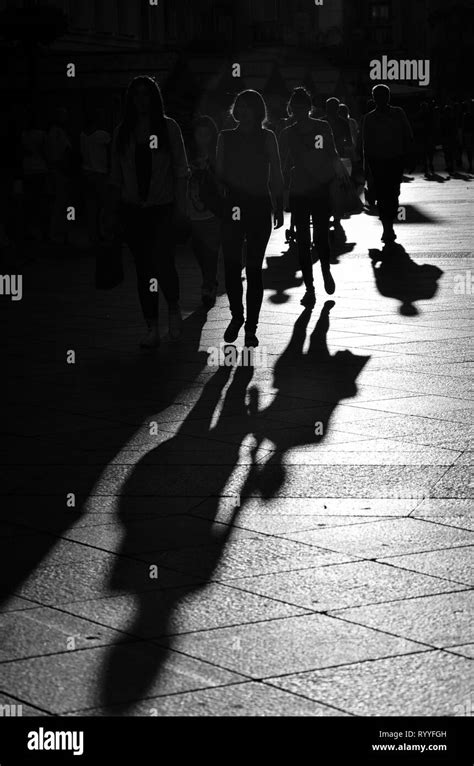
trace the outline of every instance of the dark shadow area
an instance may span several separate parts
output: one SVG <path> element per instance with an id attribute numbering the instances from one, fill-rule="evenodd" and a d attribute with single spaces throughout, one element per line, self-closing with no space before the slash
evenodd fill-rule
<path id="1" fill-rule="evenodd" d="M 22 585 L 57 544 L 59 538 L 80 519 L 86 501 L 103 470 L 134 435 L 149 413 L 156 415 L 175 402 L 207 365 L 207 354 L 199 351 L 201 332 L 207 316 L 201 309 L 185 319 L 182 345 L 186 347 L 186 359 L 177 352 L 177 348 L 166 345 L 157 353 L 131 351 L 130 358 L 107 347 L 107 337 L 81 326 L 81 319 L 77 315 L 68 320 L 68 294 L 75 292 L 70 280 L 63 294 L 57 285 L 42 290 L 42 277 L 35 273 L 37 282 L 36 290 L 27 293 L 19 304 L 2 305 L 3 318 L 8 319 L 12 332 L 3 336 L 0 346 L 2 357 L 9 360 L 10 407 L 3 419 L 3 431 L 7 436 L 1 458 L 6 482 L 0 518 L 2 522 L 17 525 L 9 535 L 22 535 L 20 544 L 12 557 L 12 540 L 7 537 L 0 538 L 0 603 L 19 591 Z M 65 363 L 66 349 L 76 349 L 77 367 L 72 372 Z M 128 314 L 125 310 L 123 326 L 113 326 L 117 335 L 125 331 Z M 67 507 L 66 496 L 72 491 L 75 495 L 75 507 Z M 70 266 L 66 261 L 59 271 L 58 282 Z M 27 346 L 23 343 L 16 349 L 17 337 L 30 338 Z M 85 318 L 94 312 L 88 303 L 83 309 Z M 62 321 L 55 322 L 54 310 L 61 314 Z M 97 497 L 96 510 L 100 512 L 102 499 Z M 106 322 L 106 317 L 96 317 L 95 323 Z M 42 304 L 46 300 L 50 302 L 49 309 Z M 33 326 L 31 316 L 39 319 Z M 24 534 L 29 530 L 37 534 Z"/>
<path id="2" fill-rule="evenodd" d="M 273 498 L 285 482 L 285 456 L 289 451 L 298 447 L 313 447 L 322 442 L 329 431 L 331 418 L 341 400 L 354 397 L 357 393 L 356 380 L 369 360 L 370 356 L 357 356 L 346 350 L 330 354 L 327 343 L 330 312 L 335 303 L 327 300 L 311 335 L 308 351 L 303 353 L 312 311 L 306 309 L 296 321 L 290 342 L 275 364 L 273 386 L 279 391 L 272 402 L 265 410 L 258 410 L 258 392 L 254 388 L 250 392 L 255 402 L 257 428 L 255 434 L 257 441 L 255 450 L 267 439 L 274 445 L 272 455 L 263 466 L 254 462 L 246 485 L 242 491 L 242 498 L 258 493 L 265 499 Z M 288 413 L 297 398 L 302 409 L 292 410 L 290 426 L 288 422 Z"/>
<path id="3" fill-rule="evenodd" d="M 274 384 L 279 393 L 266 409 L 260 410 L 258 387 L 249 388 L 254 372 L 252 367 L 237 367 L 225 395 L 216 425 L 211 424 L 224 388 L 232 372 L 230 368 L 221 367 L 207 383 L 200 398 L 174 435 L 142 458 L 123 487 L 119 515 L 125 533 L 110 584 L 111 591 L 134 593 L 137 597 L 134 618 L 125 629 L 128 637 L 110 649 L 102 674 L 102 706 L 119 705 L 124 713 L 135 698 L 146 698 L 172 647 L 173 615 L 182 599 L 208 585 L 225 552 L 225 547 L 232 534 L 232 523 L 249 496 L 258 496 L 265 500 L 276 496 L 286 480 L 285 455 L 297 446 L 317 446 L 327 435 L 332 414 L 341 400 L 357 395 L 356 380 L 370 357 L 357 357 L 347 350 L 331 355 L 326 344 L 332 301 L 324 306 L 311 338 L 309 352 L 303 353 L 311 311 L 306 309 L 296 322 L 291 341 L 274 366 Z M 198 517 L 166 514 L 160 519 L 137 522 L 141 505 L 149 494 L 162 506 L 172 496 L 178 481 L 184 482 L 190 495 L 208 495 L 205 512 Z M 141 657 L 140 668 L 126 656 L 125 644 L 131 638 L 160 639 L 152 651 Z M 241 497 L 224 525 L 215 525 L 221 495 L 232 492 Z M 255 444 L 241 468 L 241 476 L 229 484 L 229 480 L 236 468 L 243 440 L 252 433 Z M 131 555 L 143 560 L 142 582 L 130 578 L 127 559 Z M 153 591 L 147 578 L 149 565 L 157 565 L 160 573 Z M 179 587 L 166 587 L 170 577 L 179 575 L 187 580 Z M 264 441 L 270 451 L 266 463 L 256 455 Z M 297 398 L 301 408 L 295 411 L 293 404 Z M 288 426 L 288 412 L 293 422 Z"/>
<path id="4" fill-rule="evenodd" d="M 448 177 L 443 176 L 437 173 L 430 173 L 429 175 L 425 175 L 424 178 L 425 181 L 444 183 L 450 180 L 450 178 Z"/>
<path id="5" fill-rule="evenodd" d="M 253 420 L 246 402 L 247 389 L 254 372 L 252 367 L 238 367 L 226 393 L 217 425 L 210 427 L 213 415 L 233 370 L 229 367 L 221 367 L 203 388 L 201 396 L 174 436 L 151 451 L 134 466 L 132 474 L 123 487 L 118 516 L 124 531 L 124 538 L 110 583 L 111 590 L 136 594 L 135 620 L 124 630 L 131 636 L 149 639 L 167 635 L 170 631 L 170 619 L 178 603 L 189 594 L 202 588 L 210 581 L 232 531 L 232 526 L 214 525 L 221 496 L 238 461 L 242 441 L 253 429 Z M 112 647 L 103 670 L 102 691 L 104 707 L 145 697 L 168 654 L 168 647 L 156 645 L 139 667 L 127 661 L 122 650 L 128 638 Z M 171 510 L 159 520 L 137 522 L 143 502 L 149 495 L 155 499 L 158 512 L 176 492 L 176 482 L 185 482 L 186 491 L 192 495 L 208 496 L 206 518 L 200 518 L 172 514 Z M 138 555 L 150 563 L 143 563 L 142 578 L 131 578 L 127 556 Z M 155 588 L 150 592 L 149 568 L 156 562 L 159 568 Z M 168 584 L 179 578 L 185 583 L 180 588 L 170 588 Z M 234 515 L 238 513 L 239 504 L 236 499 Z M 165 566 L 161 565 L 160 554 L 166 559 Z"/>
<path id="6" fill-rule="evenodd" d="M 395 221 L 395 224 L 402 224 L 404 223 L 411 224 L 444 223 L 440 218 L 435 218 L 420 210 L 417 206 L 410 204 L 399 205 L 404 209 L 406 218 L 402 220 Z"/>
<path id="7" fill-rule="evenodd" d="M 433 299 L 437 292 L 439 279 L 443 274 L 442 270 L 435 266 L 428 264 L 419 265 L 414 261 L 400 244 L 395 243 L 384 247 L 382 251 L 375 249 L 369 250 L 369 256 L 371 260 L 377 288 L 380 294 L 400 301 L 401 305 L 399 310 L 402 315 L 411 316 L 416 316 L 419 312 L 415 305 L 416 301 Z"/>
<path id="8" fill-rule="evenodd" d="M 458 180 L 462 180 L 468 183 L 472 182 L 472 177 L 469 173 L 458 171 L 453 172 L 449 175 L 453 179 Z"/>

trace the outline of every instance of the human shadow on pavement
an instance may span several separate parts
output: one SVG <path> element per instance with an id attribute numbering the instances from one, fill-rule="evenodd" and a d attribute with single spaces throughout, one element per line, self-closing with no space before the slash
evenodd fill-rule
<path id="1" fill-rule="evenodd" d="M 239 455 L 242 443 L 254 426 L 246 401 L 247 389 L 254 372 L 254 367 L 237 367 L 224 397 L 217 423 L 212 425 L 226 385 L 231 377 L 232 367 L 223 366 L 206 382 L 199 399 L 173 435 L 146 454 L 134 467 L 122 490 L 118 515 L 124 535 L 109 585 L 112 594 L 134 594 L 133 616 L 128 625 L 119 625 L 125 637 L 110 649 L 104 665 L 101 680 L 101 705 L 107 708 L 118 704 L 122 713 L 136 700 L 146 698 L 167 658 L 173 642 L 166 637 L 178 631 L 172 617 L 181 602 L 209 584 L 222 557 L 232 531 L 232 519 L 238 513 L 240 502 L 228 487 L 234 470 L 246 472 L 249 465 L 239 465 Z M 206 514 L 197 516 L 174 513 L 170 503 L 174 495 L 184 493 L 201 498 L 202 503 L 206 502 Z M 140 661 L 128 655 L 126 649 L 131 637 L 148 640 L 162 639 L 140 652 Z M 230 491 L 234 510 L 224 524 L 215 524 L 221 497 Z M 152 519 L 140 519 L 140 508 L 151 496 L 156 500 L 156 516 Z M 150 573 L 156 565 L 157 578 L 151 580 Z M 249 451 L 248 463 L 253 459 Z"/>
<path id="2" fill-rule="evenodd" d="M 207 627 L 206 608 L 189 609 L 191 595 L 201 594 L 216 576 L 216 570 L 226 563 L 226 548 L 233 532 L 233 524 L 251 495 L 267 500 L 277 495 L 286 481 L 285 456 L 293 448 L 305 445 L 316 446 L 326 437 L 332 415 L 341 399 L 353 397 L 357 394 L 356 379 L 369 359 L 343 350 L 331 355 L 327 346 L 331 301 L 323 309 L 311 338 L 308 354 L 303 352 L 311 311 L 306 309 L 296 322 L 291 341 L 274 366 L 274 382 L 277 392 L 271 404 L 260 410 L 258 386 L 249 387 L 254 374 L 254 367 L 237 367 L 230 384 L 223 394 L 232 372 L 230 367 L 221 367 L 207 382 L 198 401 L 174 434 L 151 451 L 136 464 L 122 491 L 119 516 L 124 534 L 116 565 L 109 584 L 109 595 L 133 595 L 128 624 L 113 625 L 125 633 L 123 639 L 109 649 L 101 675 L 101 708 L 127 714 L 137 701 L 150 698 L 167 676 L 166 664 L 173 647 L 173 635 Z M 150 495 L 156 498 L 158 512 L 182 485 L 190 495 L 203 496 L 203 505 L 185 515 L 165 511 L 153 520 L 137 520 L 141 503 Z M 221 524 L 217 518 L 222 499 L 229 497 L 231 509 Z M 136 653 L 130 654 L 130 641 L 145 640 L 138 662 Z M 158 578 L 150 581 L 149 568 L 157 566 Z M 188 617 L 179 607 L 187 600 Z M 141 565 L 141 574 L 135 575 L 137 560 Z"/>
<path id="3" fill-rule="evenodd" d="M 371 261 L 377 289 L 382 296 L 393 298 L 400 301 L 401 305 L 399 309 L 400 314 L 407 316 L 417 316 L 419 311 L 415 304 L 418 300 L 431 300 L 437 293 L 439 280 L 443 274 L 442 270 L 431 264 L 418 265 L 399 243 L 384 246 L 382 251 L 375 249 L 368 250 Z"/>
<path id="4" fill-rule="evenodd" d="M 254 401 L 255 443 L 254 452 L 270 442 L 271 456 L 264 464 L 254 461 L 245 486 L 242 491 L 242 498 L 256 494 L 265 499 L 273 498 L 284 485 L 286 477 L 285 457 L 294 448 L 315 447 L 325 439 L 329 431 L 331 419 L 341 400 L 355 397 L 357 393 L 357 379 L 371 356 L 358 356 L 347 350 L 330 353 L 327 343 L 330 311 L 335 305 L 333 301 L 327 301 L 323 307 L 316 325 L 311 335 L 308 351 L 303 353 L 311 311 L 307 308 L 297 319 L 290 342 L 275 364 L 273 372 L 273 385 L 277 392 L 271 404 L 263 410 L 258 410 L 258 391 L 252 387 L 249 392 Z M 317 473 L 319 468 L 307 469 Z"/>

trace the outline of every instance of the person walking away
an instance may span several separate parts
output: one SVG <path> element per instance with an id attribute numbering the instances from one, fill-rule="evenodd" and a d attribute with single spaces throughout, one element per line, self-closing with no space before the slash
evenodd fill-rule
<path id="1" fill-rule="evenodd" d="M 218 132 L 216 124 L 210 116 L 204 115 L 194 119 L 191 128 L 191 140 L 188 153 L 191 174 L 188 186 L 188 213 L 191 223 L 192 247 L 200 268 L 202 277 L 201 298 L 203 306 L 208 310 L 215 305 L 218 285 L 217 276 L 218 259 L 220 246 L 220 221 L 218 215 L 218 192 L 216 176 L 216 157 Z"/>
<path id="2" fill-rule="evenodd" d="M 347 120 L 343 119 L 339 114 L 340 101 L 335 96 L 326 100 L 326 113 L 321 119 L 327 121 L 331 128 L 338 154 L 341 160 L 347 160 L 352 146 L 352 139 L 350 126 Z M 346 240 L 345 232 L 341 224 L 341 219 L 334 215 L 334 234 L 336 243 L 343 244 Z"/>
<path id="3" fill-rule="evenodd" d="M 261 94 L 253 90 L 247 90 L 238 94 L 231 111 L 238 125 L 235 129 L 222 131 L 218 137 L 217 158 L 217 172 L 225 197 L 225 210 L 222 222 L 222 239 L 226 286 L 232 318 L 224 334 L 225 343 L 234 343 L 245 321 L 245 347 L 257 347 L 259 343 L 256 333 L 263 297 L 263 285 L 262 270 L 265 253 L 272 230 L 272 206 L 275 230 L 284 224 L 283 203 L 283 181 L 278 146 L 274 133 L 263 127 L 267 117 L 266 106 Z M 247 278 L 246 313 L 244 317 L 242 280 L 241 276 L 242 250 L 245 239 L 247 244 L 245 269 Z"/>
<path id="4" fill-rule="evenodd" d="M 293 92 L 288 105 L 288 110 L 294 118 L 294 124 L 283 131 L 280 141 L 283 166 L 286 172 L 291 167 L 290 196 L 290 206 L 294 217 L 299 260 L 306 291 L 301 303 L 304 307 L 313 308 L 316 302 L 311 251 L 310 222 L 312 218 L 316 233 L 316 245 L 319 256 L 325 288 L 328 294 L 335 293 L 335 285 L 330 268 L 329 222 L 331 214 L 330 203 L 330 186 L 335 177 L 345 175 L 339 158 L 331 128 L 327 121 L 314 119 L 310 115 L 312 107 L 311 95 L 304 87 L 298 87 Z"/>
<path id="5" fill-rule="evenodd" d="M 377 108 L 365 116 L 363 127 L 363 142 L 365 162 L 372 174 L 378 205 L 379 217 L 383 226 L 382 242 L 393 243 L 397 239 L 393 226 L 398 214 L 400 189 L 406 157 L 410 154 L 413 142 L 413 134 L 409 122 L 403 109 L 399 107 L 391 107 L 390 102 L 391 93 L 388 86 L 378 85 L 371 90 Z"/>
<path id="6" fill-rule="evenodd" d="M 139 345 L 144 348 L 158 347 L 160 343 L 158 324 L 159 293 L 152 288 L 156 279 L 168 305 L 169 335 L 172 340 L 178 340 L 182 331 L 182 318 L 179 301 L 179 280 L 175 263 L 176 225 L 186 217 L 188 165 L 181 130 L 177 123 L 165 114 L 162 96 L 157 82 L 149 76 L 138 76 L 132 80 L 127 90 L 122 121 L 115 131 L 113 136 L 106 220 L 108 237 L 117 226 L 116 203 L 120 200 L 120 219 L 123 224 L 124 238 L 135 261 L 139 301 L 149 331 Z"/>
<path id="7" fill-rule="evenodd" d="M 85 129 L 80 133 L 80 142 L 82 169 L 84 177 L 85 201 L 88 236 L 91 243 L 96 243 L 100 237 L 100 215 L 104 204 L 105 188 L 109 172 L 109 160 L 111 137 L 110 133 L 103 128 L 104 120 L 103 110 L 95 109 L 87 118 Z"/>

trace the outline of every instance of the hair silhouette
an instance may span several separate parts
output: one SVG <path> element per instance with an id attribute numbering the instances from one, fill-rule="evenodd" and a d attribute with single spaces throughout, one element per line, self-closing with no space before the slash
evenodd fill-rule
<path id="1" fill-rule="evenodd" d="M 157 82 L 152 78 L 148 76 L 137 76 L 131 80 L 127 89 L 123 113 L 123 117 L 118 130 L 117 144 L 119 152 L 123 153 L 130 142 L 132 132 L 136 125 L 138 116 L 137 110 L 134 101 L 134 97 L 137 90 L 141 85 L 147 88 L 150 99 L 150 132 L 158 137 L 159 144 L 160 148 L 169 148 L 169 141 L 168 132 L 166 128 L 164 105 L 161 91 Z"/>

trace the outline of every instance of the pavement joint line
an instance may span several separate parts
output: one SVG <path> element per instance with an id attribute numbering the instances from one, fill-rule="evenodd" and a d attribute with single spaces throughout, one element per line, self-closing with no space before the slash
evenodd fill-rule
<path id="1" fill-rule="evenodd" d="M 71 710 L 67 713 L 77 713 L 91 711 L 102 709 L 112 710 L 123 706 L 123 704 L 140 703 L 150 700 L 161 699 L 165 699 L 169 697 L 177 697 L 202 692 L 224 689 L 231 687 L 236 687 L 250 683 L 257 683 L 254 679 L 243 677 L 241 681 L 240 679 L 226 683 L 194 689 L 175 691 L 170 691 L 163 695 L 156 694 L 152 697 L 142 698 L 136 698 L 125 703 L 115 703 L 105 708 L 90 707 Z"/>
<path id="2" fill-rule="evenodd" d="M 288 689 L 283 689 L 275 684 L 271 683 L 271 678 L 277 678 L 280 676 L 273 676 L 269 679 L 265 677 L 258 679 L 256 682 L 268 687 L 291 694 L 296 697 L 309 701 L 309 702 L 324 706 L 345 714 L 352 717 L 357 717 L 357 714 L 328 702 L 310 697 L 300 692 Z M 312 673 L 317 671 L 308 671 Z"/>
<path id="3" fill-rule="evenodd" d="M 473 528 L 468 526 L 464 527 L 453 523 L 448 523 L 445 521 L 435 521 L 432 519 L 428 519 L 424 517 L 414 516 L 410 514 L 409 518 L 413 518 L 415 520 L 422 520 L 431 521 L 439 526 L 443 526 L 452 529 L 457 529 L 473 533 L 474 532 Z M 411 513 L 416 513 L 416 510 Z"/>
<path id="4" fill-rule="evenodd" d="M 338 663 L 334 665 L 319 667 L 315 667 L 308 670 L 294 671 L 287 673 L 281 673 L 270 676 L 262 676 L 259 680 L 264 683 L 270 682 L 274 679 L 279 678 L 286 678 L 294 676 L 299 676 L 343 668 L 348 668 L 368 663 L 373 663 L 389 659 L 394 659 L 407 657 L 415 655 L 420 655 L 444 651 L 438 648 L 427 647 L 426 649 L 415 650 L 401 654 L 388 655 L 380 657 L 371 658 L 367 658 L 350 662 Z"/>
<path id="5" fill-rule="evenodd" d="M 47 709 L 42 708 L 35 704 L 25 700 L 17 696 L 11 692 L 0 689 L 0 695 L 3 694 L 7 697 L 13 699 L 21 704 L 32 708 L 40 711 L 46 715 L 52 715 Z"/>
<path id="6" fill-rule="evenodd" d="M 386 630 L 352 620 L 345 617 L 334 612 L 328 612 L 326 616 L 335 619 L 372 630 L 376 631 L 376 632 L 406 641 L 412 642 L 421 646 L 425 647 L 429 650 L 440 650 L 445 647 L 436 646 L 428 642 L 413 638 L 409 638 Z"/>
<path id="7" fill-rule="evenodd" d="M 293 601 L 288 601 L 281 598 L 277 598 L 275 595 L 265 594 L 243 587 L 237 587 L 226 583 L 227 586 L 239 591 L 263 597 L 276 602 L 284 604 L 287 606 L 295 606 L 314 614 L 322 614 L 326 615 L 330 611 L 336 612 L 351 609 L 386 604 L 396 603 L 400 601 L 409 601 L 424 597 L 430 597 L 461 593 L 472 591 L 471 587 L 465 584 L 459 583 L 462 587 L 456 590 L 424 594 L 420 594 L 416 596 L 408 596 L 380 601 L 373 601 L 361 604 L 354 604 L 330 610 L 325 609 L 319 610 L 301 603 L 297 603 Z M 257 575 L 248 577 L 257 580 L 268 575 Z M 445 578 L 441 578 L 431 575 L 424 576 L 444 581 Z M 334 566 L 343 566 L 351 562 L 345 562 L 339 565 L 334 564 Z M 424 573 L 414 573 L 418 575 Z M 446 580 L 451 583 L 452 581 Z"/>
<path id="8" fill-rule="evenodd" d="M 463 585 L 464 587 L 449 591 L 444 591 L 432 593 L 424 593 L 413 596 L 406 596 L 399 598 L 361 604 L 357 604 L 329 609 L 324 611 L 324 614 L 331 616 L 350 609 L 356 609 L 382 605 L 395 604 L 399 602 L 411 601 L 423 598 L 432 598 L 450 595 L 458 595 L 462 593 L 467 593 L 473 591 L 472 587 Z M 428 577 L 434 577 L 431 575 L 425 575 Z M 434 579 L 444 579 L 435 577 Z M 458 584 L 463 586 L 462 582 Z"/>

